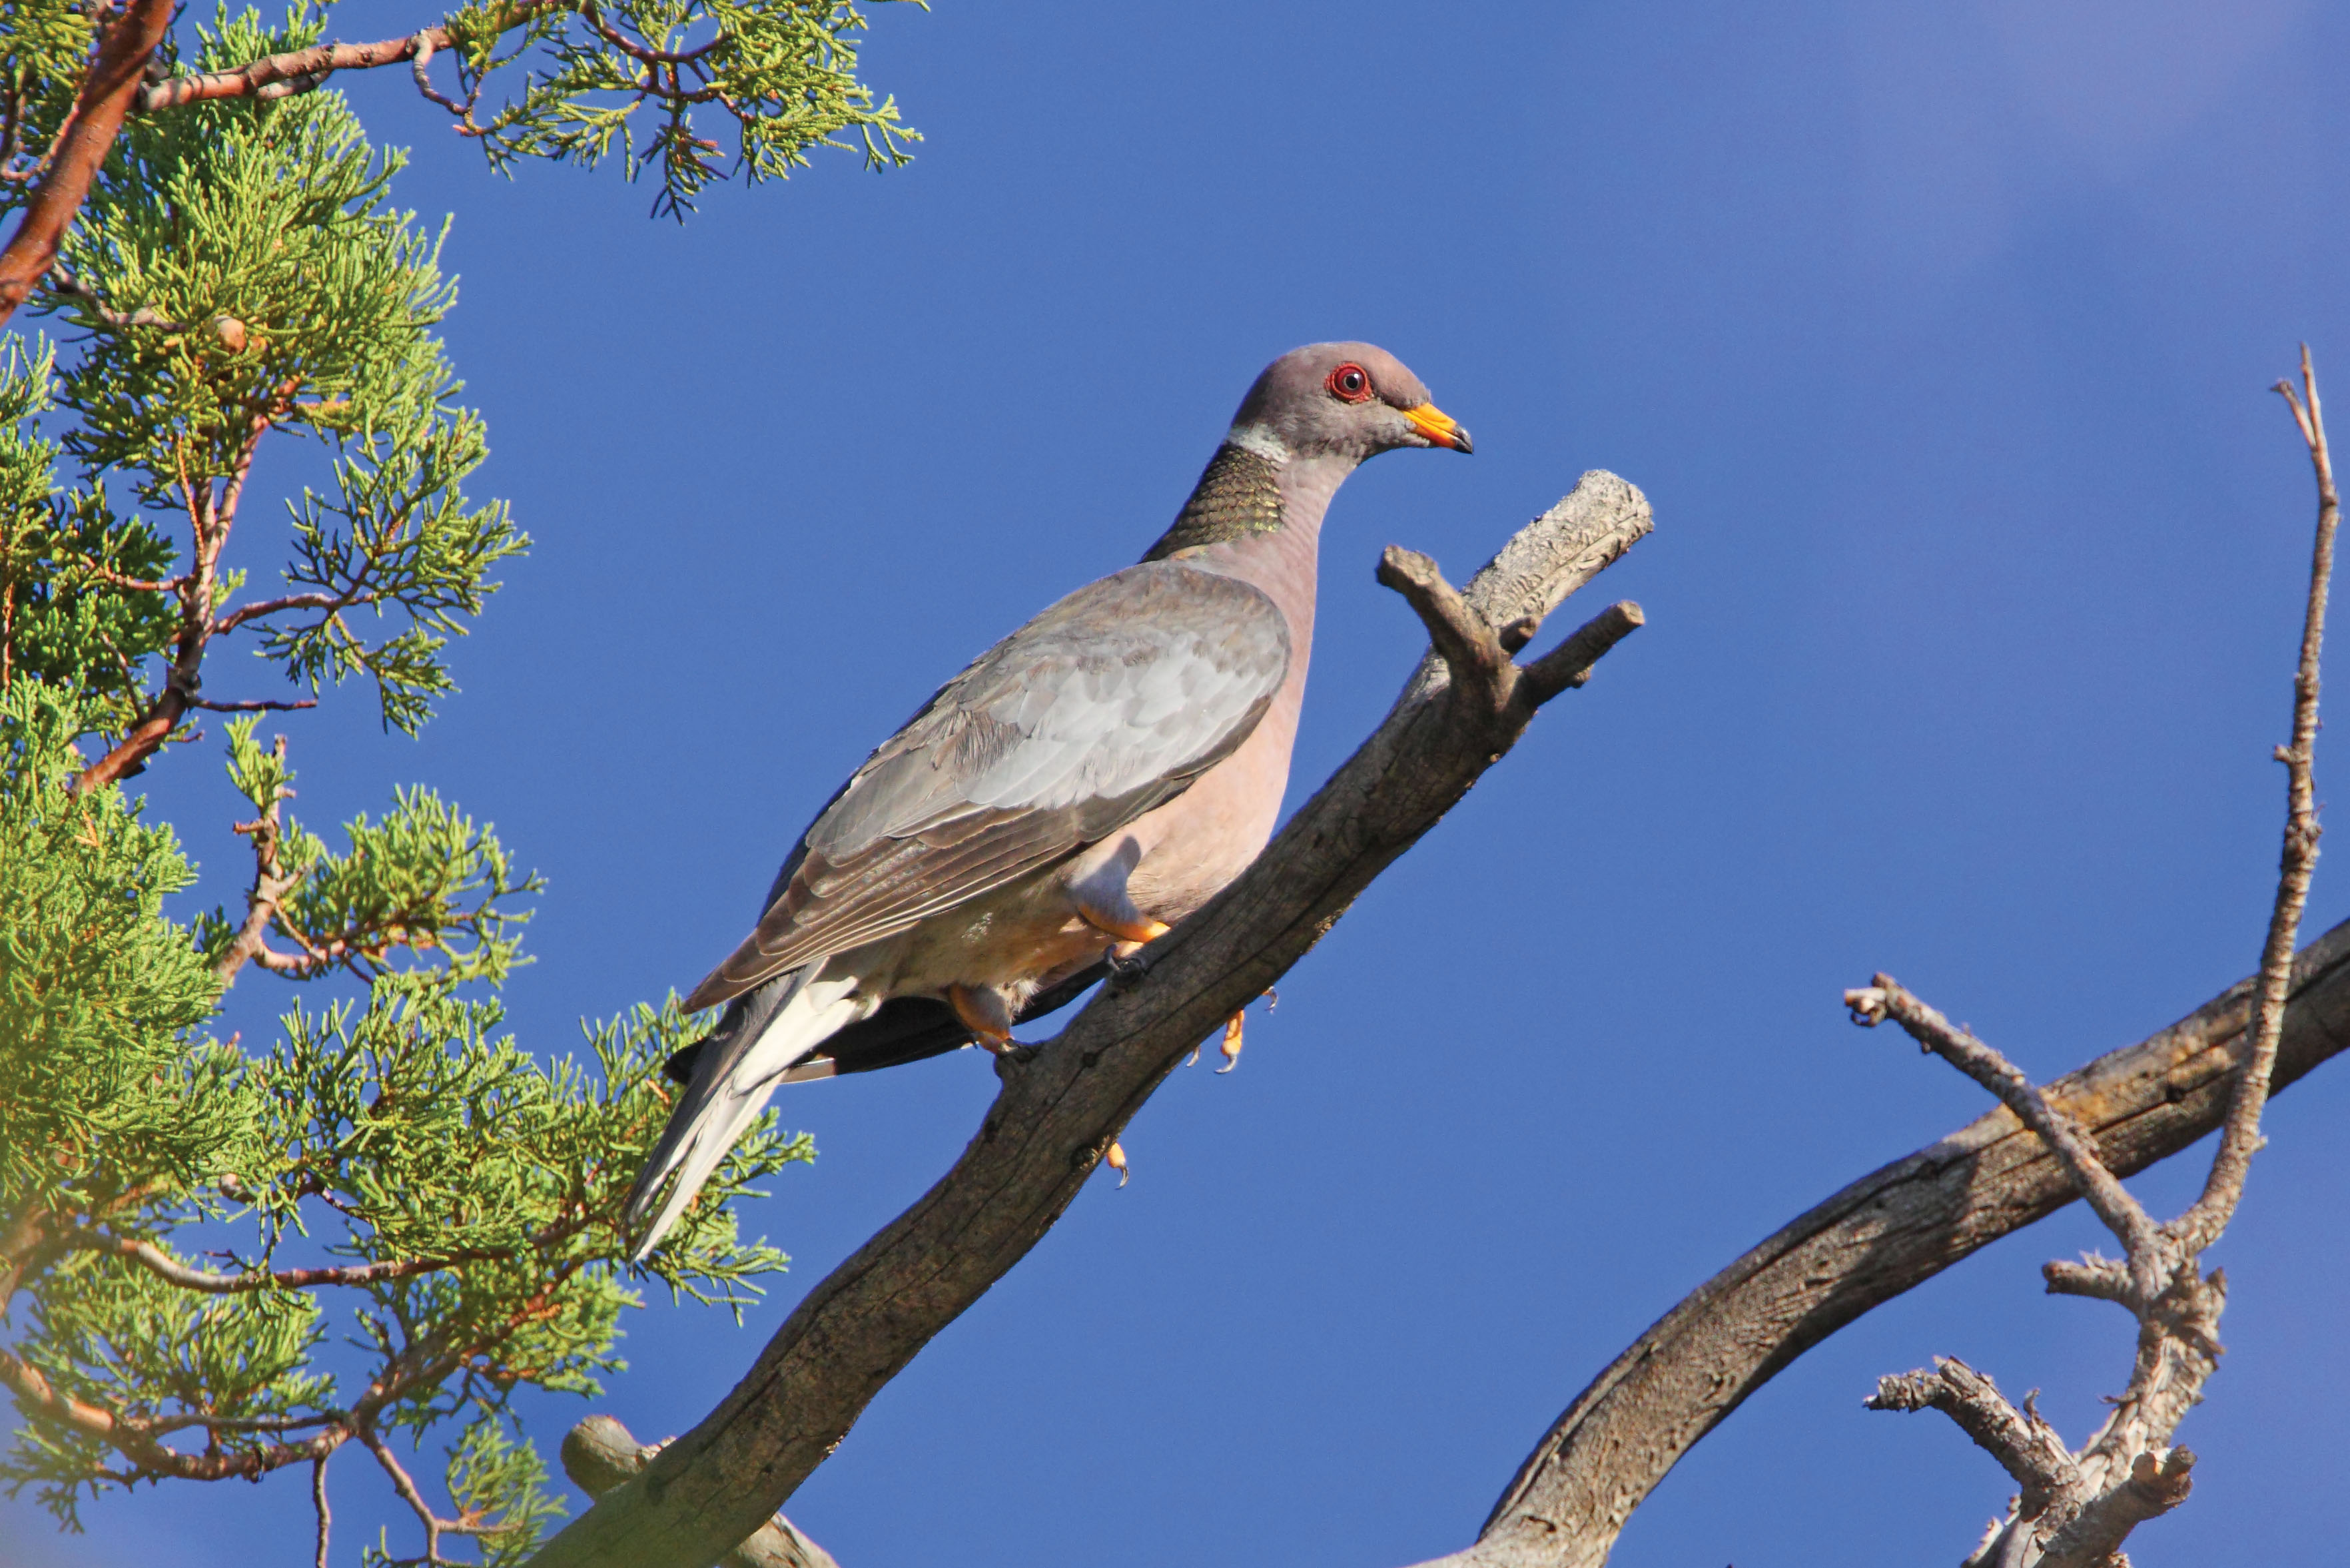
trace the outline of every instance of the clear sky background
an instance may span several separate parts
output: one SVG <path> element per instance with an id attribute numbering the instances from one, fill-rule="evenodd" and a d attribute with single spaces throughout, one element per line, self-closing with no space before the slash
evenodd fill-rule
<path id="1" fill-rule="evenodd" d="M 416 146 L 400 200 L 458 218 L 446 256 L 464 287 L 447 332 L 496 451 L 481 478 L 538 541 L 455 661 L 464 690 L 418 742 L 379 735 L 364 692 L 287 721 L 306 819 L 322 826 L 426 780 L 487 819 L 552 885 L 509 1002 L 534 1048 L 571 1050 L 577 1023 L 691 983 L 741 935 L 787 845 L 849 768 L 967 658 L 1067 589 L 1134 559 L 1171 517 L 1257 369 L 1296 343 L 1359 336 L 1398 352 L 1478 438 L 1478 455 L 1393 454 L 1348 482 L 1324 533 L 1322 618 L 1292 794 L 1301 801 L 1376 723 L 1425 644 L 1410 611 L 1370 578 L 1381 545 L 1408 543 L 1461 577 L 1592 467 L 1644 488 L 1658 531 L 1578 603 L 1638 597 L 1649 618 L 1294 971 L 1232 1076 L 1179 1072 L 1129 1128 L 1130 1186 L 1097 1179 L 1035 1252 L 895 1381 L 787 1510 L 849 1568 L 1190 1568 L 1203 1562 L 1390 1568 L 1465 1545 L 1524 1453 L 1586 1380 L 1688 1291 L 1828 1191 L 1976 1116 L 1985 1097 L 1893 1033 L 1853 1030 L 1838 993 L 1886 968 L 2044 1078 L 2173 1021 L 2253 967 L 2277 859 L 2289 685 L 2314 504 L 2305 460 L 2272 383 L 2310 340 L 2350 440 L 2345 12 L 2299 0 L 1908 5 L 1198 4 L 1164 7 L 942 0 L 878 16 L 867 64 L 928 138 L 910 170 L 873 178 L 837 154 L 785 188 L 716 191 L 686 227 L 645 221 L 650 188 L 535 167 L 508 186 L 391 72 L 345 80 L 378 140 Z M 1959 1354 L 2083 1438 L 2127 1375 L 2129 1324 L 2113 1308 L 2042 1295 L 2037 1265 L 2100 1240 L 2078 1210 L 1989 1250 L 1811 1352 L 1696 1449 L 1629 1524 L 1617 1568 L 1953 1563 L 2012 1489 L 1943 1418 L 1865 1413 L 1875 1377 Z M 2204 1457 L 2192 1501 L 2131 1541 L 2140 1565 L 2339 1563 L 2345 1531 L 2350 1066 L 2334 1064 L 2281 1099 L 2224 1262 L 2230 1353 L 2180 1438 Z M 723 1394 L 800 1295 L 947 1168 L 994 1091 L 988 1064 L 974 1052 L 783 1096 L 822 1150 L 748 1216 L 796 1262 L 743 1328 L 691 1307 L 634 1314 L 608 1398 L 533 1402 L 542 1448 L 593 1407 L 649 1439 L 684 1430 Z M 0 1504 L 0 1560 L 47 1568 L 307 1563 L 304 1477 L 177 1487 L 91 1508 L 87 1537 L 57 1538 L 28 1501 Z M 246 876 L 215 740 L 148 775 L 226 901 Z M 359 1461 L 334 1469 L 344 1562 L 364 1521 L 405 1521 Z M 372 0 L 338 16 L 345 38 L 409 31 L 424 14 Z M 2339 856 L 2320 870 L 2307 935 L 2350 913 Z M 257 505 L 234 553 L 268 572 L 283 542 Z M 2177 1206 L 2199 1173 L 2183 1158 L 2137 1186 Z M 249 1028 L 284 1002 L 255 972 L 234 999 Z M 2319 792 L 2343 800 L 2350 753 L 2326 743 Z"/>

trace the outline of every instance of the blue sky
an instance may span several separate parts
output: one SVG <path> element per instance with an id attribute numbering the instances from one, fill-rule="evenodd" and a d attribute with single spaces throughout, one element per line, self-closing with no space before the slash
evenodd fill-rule
<path id="1" fill-rule="evenodd" d="M 1171 516 L 1257 368 L 1298 342 L 1367 337 L 1399 353 L 1479 440 L 1475 459 L 1399 453 L 1350 480 L 1325 531 L 1323 609 L 1292 798 L 1302 799 L 1377 722 L 1424 644 L 1409 609 L 1370 580 L 1382 545 L 1426 549 L 1458 578 L 1592 467 L 1642 485 L 1659 527 L 1593 594 L 1639 598 L 1649 620 L 1294 971 L 1233 1075 L 1179 1073 L 1130 1127 L 1131 1185 L 1096 1184 L 1031 1257 L 893 1383 L 787 1511 L 849 1568 L 1405 1564 L 1464 1544 L 1526 1450 L 1587 1378 L 1686 1292 L 1820 1196 L 1979 1114 L 1981 1093 L 1889 1033 L 1853 1031 L 1837 995 L 1885 968 L 2044 1077 L 2164 1025 L 2252 967 L 2270 896 L 2312 487 L 2275 381 L 2305 337 L 2350 400 L 2343 13 L 2300 1 L 1891 5 L 1209 4 L 1167 8 L 942 1 L 878 16 L 867 64 L 927 138 L 910 169 L 877 179 L 837 156 L 783 188 L 715 192 L 686 227 L 644 220 L 650 189 L 546 168 L 494 178 L 392 73 L 345 81 L 378 139 L 416 147 L 400 200 L 458 218 L 446 256 L 464 287 L 447 333 L 495 447 L 483 479 L 538 540 L 455 662 L 464 691 L 417 742 L 379 735 L 363 692 L 287 722 L 306 817 L 323 826 L 424 779 L 486 818 L 552 885 L 509 1002 L 530 1044 L 571 1049 L 577 1023 L 691 982 L 740 936 L 789 840 L 862 754 L 970 655 L 1070 587 L 1135 558 Z M 1876 1376 L 1959 1354 L 2083 1437 L 2127 1372 L 2128 1324 L 2108 1307 L 2043 1297 L 2036 1265 L 2099 1239 L 2076 1211 L 1982 1253 L 1809 1354 L 1693 1451 L 1627 1528 L 1617 1568 L 1956 1561 L 2011 1489 L 1946 1421 L 1863 1412 Z M 2339 1561 L 2345 1257 L 2350 1070 L 2329 1066 L 2281 1099 L 2225 1263 L 2230 1354 L 2180 1438 L 2204 1457 L 2191 1503 L 2131 1542 L 2140 1565 Z M 993 1089 L 968 1054 L 790 1095 L 822 1152 L 750 1216 L 796 1263 L 742 1331 L 694 1309 L 637 1314 L 606 1407 L 647 1439 L 685 1429 L 724 1392 L 795 1300 L 952 1161 Z M 27 1502 L 0 1503 L 0 1561 L 30 1566 L 307 1562 L 307 1499 L 293 1476 L 259 1487 L 179 1488 L 93 1509 L 87 1537 L 56 1538 Z M 215 742 L 148 775 L 226 900 L 243 885 Z M 335 1470 L 344 1552 L 389 1502 L 356 1461 Z M 374 0 L 339 14 L 342 37 L 405 32 L 421 16 Z M 2320 868 L 2308 934 L 2350 913 L 2333 863 Z M 282 542 L 255 507 L 241 564 L 272 569 Z M 588 1406 L 549 1398 L 532 1407 L 546 1448 Z M 2137 1185 L 2176 1206 L 2197 1174 L 2180 1160 Z M 235 999 L 257 1027 L 281 1002 L 255 974 Z M 2320 794 L 2350 758 L 2323 745 Z"/>

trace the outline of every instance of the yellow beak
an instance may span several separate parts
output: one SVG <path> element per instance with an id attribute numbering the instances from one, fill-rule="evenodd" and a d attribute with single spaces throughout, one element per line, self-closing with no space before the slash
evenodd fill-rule
<path id="1" fill-rule="evenodd" d="M 1434 445 L 1451 448 L 1465 454 L 1474 452 L 1469 432 L 1431 403 L 1424 403 L 1416 407 L 1401 410 L 1416 430 Z"/>

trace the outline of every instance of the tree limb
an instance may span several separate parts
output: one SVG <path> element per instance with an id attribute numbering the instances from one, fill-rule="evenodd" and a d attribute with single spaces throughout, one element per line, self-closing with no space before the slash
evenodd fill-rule
<path id="1" fill-rule="evenodd" d="M 406 62 L 414 65 L 419 84 L 428 96 L 455 111 L 459 107 L 431 89 L 422 69 L 433 54 L 452 48 L 454 40 L 445 26 L 432 26 L 408 36 L 363 44 L 329 43 L 267 57 L 228 70 L 171 78 L 142 87 L 136 98 L 134 112 L 149 115 L 202 101 L 242 98 L 266 100 L 313 90 L 337 71 L 368 69 Z M 576 0 L 537 0 L 513 6 L 497 19 L 499 34 L 523 26 L 549 13 L 577 9 Z"/>
<path id="2" fill-rule="evenodd" d="M 1474 1545 L 1420 1568 L 1600 1568 L 1628 1517 L 1684 1453 L 1769 1380 L 1833 1333 L 2004 1236 L 2044 1219 L 2078 1197 L 2070 1177 L 2040 1138 L 2003 1107 L 1846 1187 L 1768 1238 L 1682 1301 L 1615 1359 L 1570 1405 L 1496 1502 Z M 2256 981 L 2246 980 L 2147 1041 L 2103 1055 L 2042 1091 L 2090 1136 L 2106 1168 L 2125 1178 L 2178 1152 L 2222 1126 L 2230 1100 L 2232 1071 L 2245 1049 Z M 2304 949 L 2294 964 L 2272 1086 L 2278 1093 L 2350 1045 L 2350 920 Z"/>
<path id="3" fill-rule="evenodd" d="M 1318 940 L 1378 873 L 1423 835 L 1517 739 L 1534 709 L 1530 700 L 1495 709 L 1482 691 L 1458 701 L 1444 662 L 1430 654 L 1378 730 L 1236 882 L 1175 931 L 1146 950 L 1147 974 L 1135 983 L 1108 988 L 1030 1062 L 998 1061 L 1004 1086 L 953 1170 L 805 1298 L 722 1407 L 541 1549 L 539 1568 L 702 1568 L 755 1531 L 839 1441 L 868 1402 L 933 1337 L 1024 1255 L 1072 1201 L 1126 1122 L 1194 1045 L 1275 981 Z M 1458 597 L 1486 628 L 1542 618 L 1652 528 L 1646 499 L 1623 480 L 1597 472 L 1513 540 Z"/>
<path id="4" fill-rule="evenodd" d="M 166 36 L 174 9 L 173 0 L 130 0 L 106 28 L 69 117 L 54 142 L 48 163 L 15 233 L 0 254 L 0 324 L 9 319 L 51 267 L 63 239 L 106 158 L 141 82 L 145 63 Z"/>
<path id="5" fill-rule="evenodd" d="M 593 1500 L 636 1477 L 663 1445 L 640 1446 L 620 1422 L 607 1415 L 595 1415 L 577 1424 L 564 1438 L 559 1454 L 567 1476 Z M 838 1568 L 833 1558 L 779 1513 L 720 1561 L 720 1568 Z"/>

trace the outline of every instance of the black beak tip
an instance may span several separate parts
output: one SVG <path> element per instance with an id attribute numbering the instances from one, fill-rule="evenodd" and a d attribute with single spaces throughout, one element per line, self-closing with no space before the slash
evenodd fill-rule
<path id="1" fill-rule="evenodd" d="M 1470 434 L 1465 428 L 1457 426 L 1450 432 L 1451 444 L 1454 450 L 1465 455 L 1473 454 L 1474 447 Z"/>

